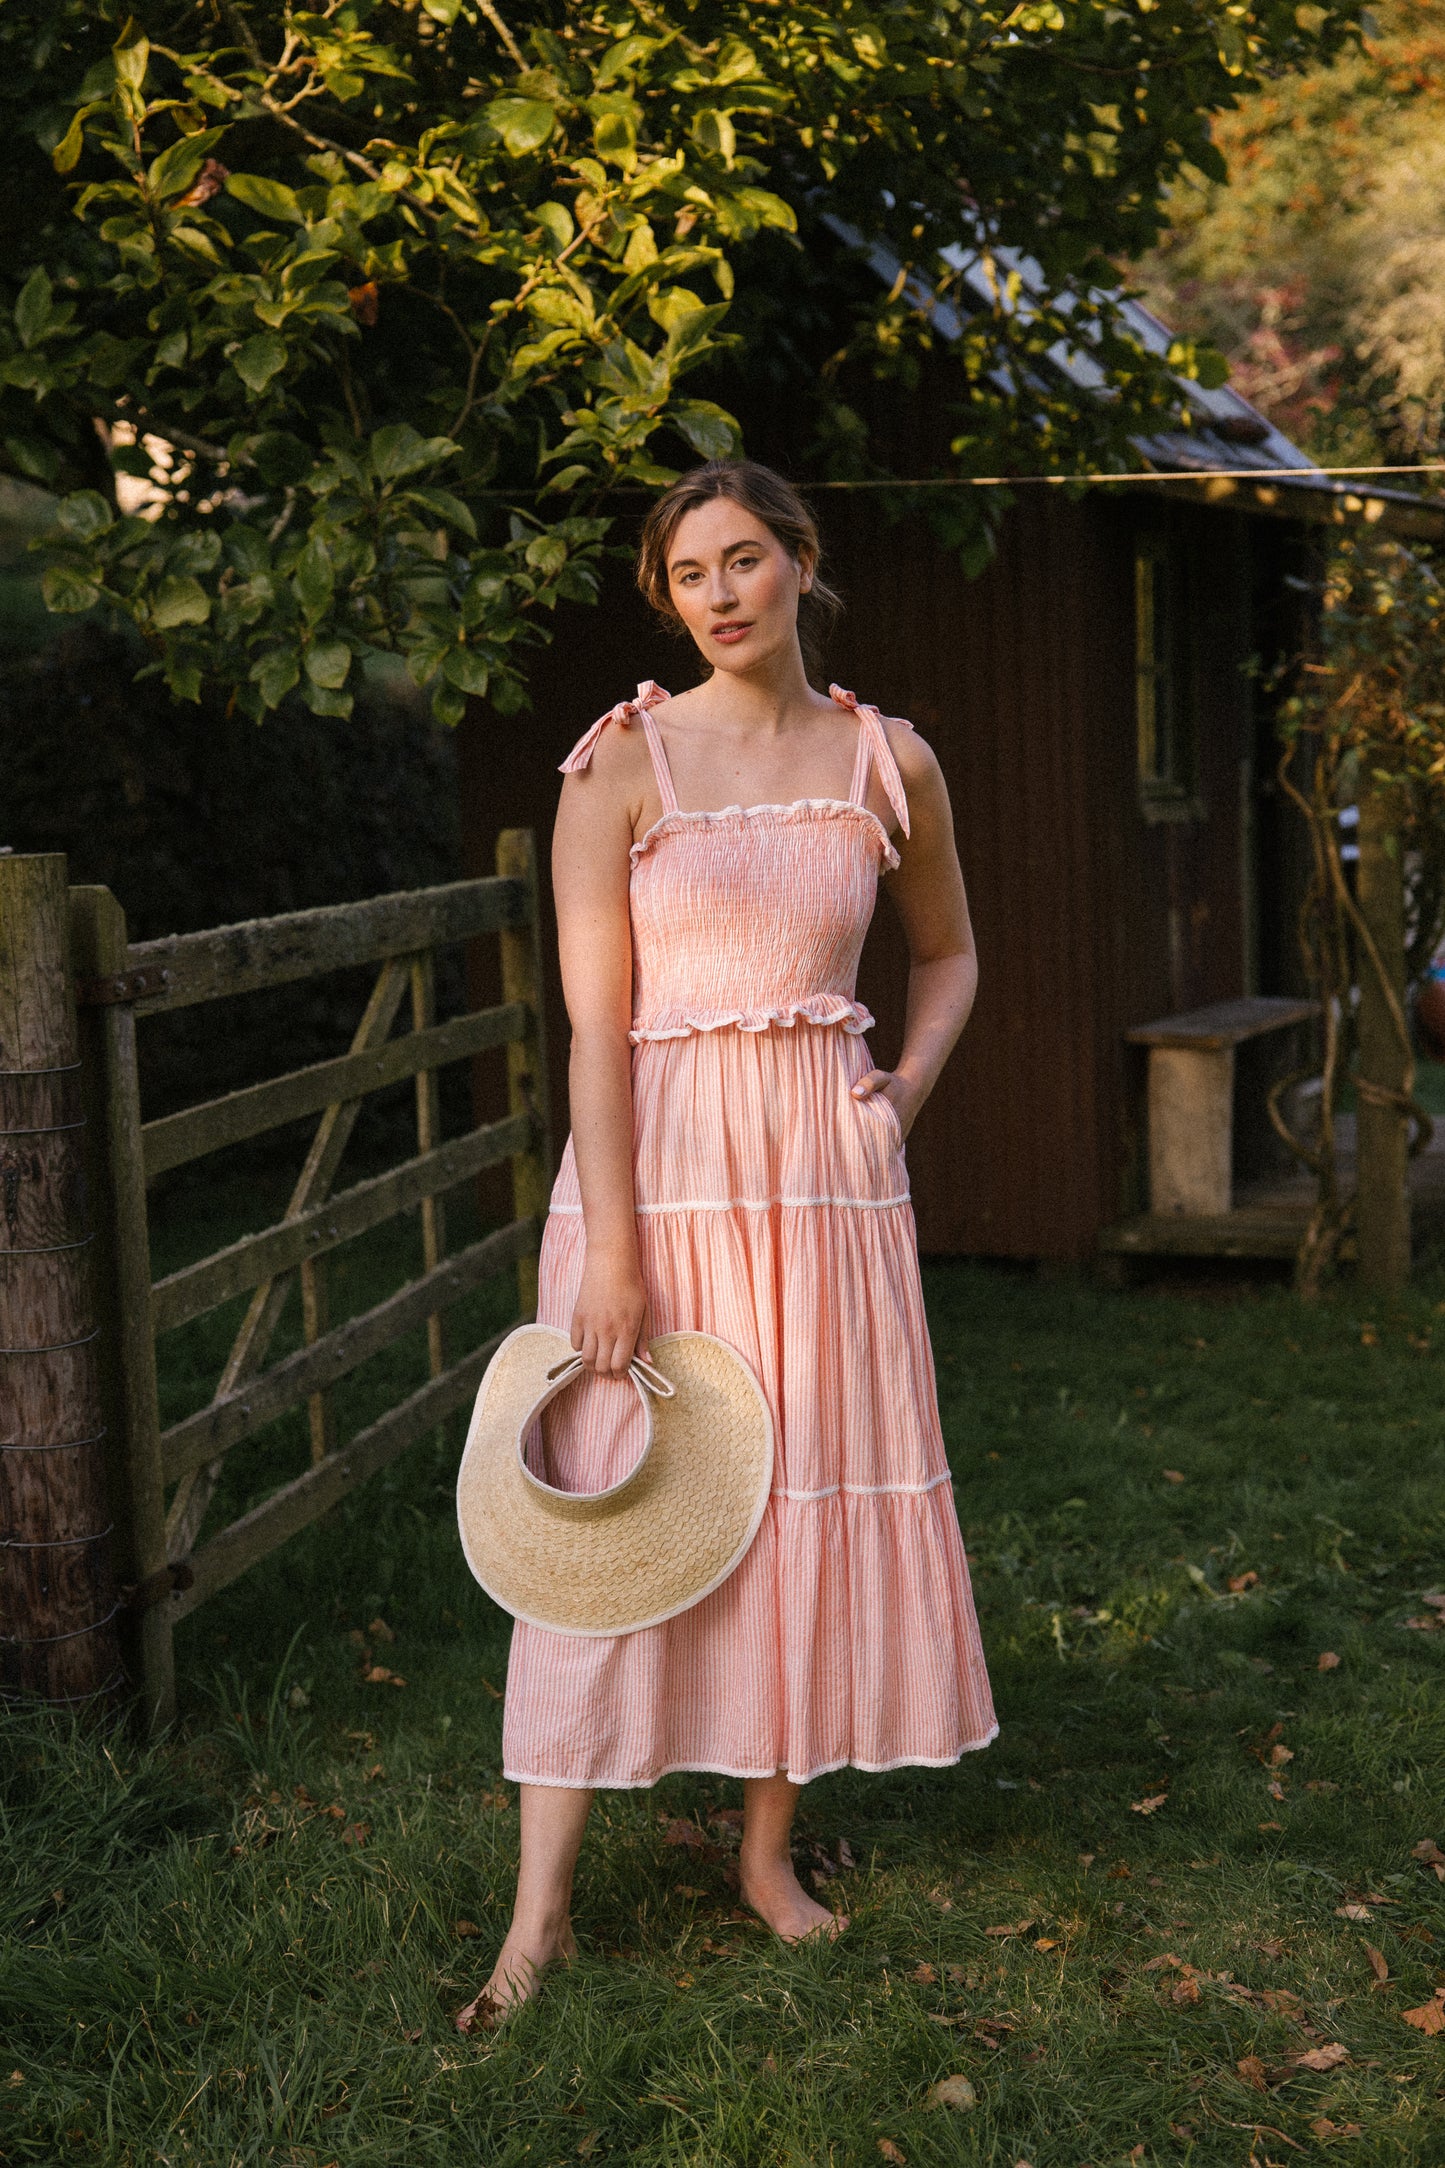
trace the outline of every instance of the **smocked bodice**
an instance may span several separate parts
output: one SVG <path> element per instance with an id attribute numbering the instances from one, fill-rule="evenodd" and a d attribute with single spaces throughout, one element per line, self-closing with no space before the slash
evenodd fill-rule
<path id="1" fill-rule="evenodd" d="M 859 958 L 875 904 L 879 863 L 897 864 L 897 855 L 876 817 L 864 807 L 842 800 L 814 799 L 795 803 L 664 815 L 632 853 L 633 1043 L 733 1025 L 751 1031 L 804 1021 L 866 1032 L 874 1020 L 854 996 Z"/>
<path id="2" fill-rule="evenodd" d="M 877 816 L 862 802 L 873 764 L 907 835 L 907 802 L 879 714 L 834 686 L 833 697 L 858 714 L 860 735 L 851 795 L 708 811 L 680 811 L 650 708 L 669 697 L 650 683 L 591 727 L 563 767 L 568 772 L 585 766 L 603 727 L 640 718 L 647 734 L 665 812 L 631 851 L 630 905 L 633 958 L 633 1043 L 729 1027 L 755 1032 L 805 1022 L 864 1033 L 874 1020 L 854 996 L 861 949 L 875 906 L 879 870 L 897 866 L 899 856 Z"/>

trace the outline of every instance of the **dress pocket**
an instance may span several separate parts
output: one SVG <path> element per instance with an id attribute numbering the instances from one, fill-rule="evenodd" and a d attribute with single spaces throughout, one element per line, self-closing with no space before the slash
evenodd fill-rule
<path id="1" fill-rule="evenodd" d="M 865 1109 L 879 1109 L 890 1131 L 892 1147 L 896 1152 L 903 1152 L 904 1142 L 901 1119 L 890 1097 L 880 1090 L 854 1102 Z"/>

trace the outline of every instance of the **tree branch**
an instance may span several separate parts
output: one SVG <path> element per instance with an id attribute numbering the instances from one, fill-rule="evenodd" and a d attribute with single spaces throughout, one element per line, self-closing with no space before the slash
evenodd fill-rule
<path id="1" fill-rule="evenodd" d="M 511 32 L 498 11 L 492 0 L 478 0 L 480 10 L 496 32 L 517 69 L 524 72 L 527 63 Z"/>

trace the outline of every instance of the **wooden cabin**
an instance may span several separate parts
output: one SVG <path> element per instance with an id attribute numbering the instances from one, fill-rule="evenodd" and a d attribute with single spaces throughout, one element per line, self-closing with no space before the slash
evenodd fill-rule
<path id="1" fill-rule="evenodd" d="M 1318 537 L 1326 524 L 1367 516 L 1400 533 L 1445 533 L 1443 515 L 1387 490 L 1362 498 L 1321 477 L 1281 475 L 1310 463 L 1237 395 L 1185 386 L 1196 428 L 1140 444 L 1141 463 L 1178 478 L 1069 496 L 1052 486 L 1018 487 L 987 571 L 970 579 L 919 518 L 887 525 L 871 492 L 817 494 L 829 573 L 848 607 L 828 663 L 831 675 L 888 713 L 908 716 L 937 752 L 950 788 L 981 963 L 980 993 L 969 1027 L 910 1137 L 908 1154 L 921 1249 L 926 1253 L 1086 1261 L 1104 1233 L 1147 1206 L 1146 1049 L 1127 1040 L 1130 1029 L 1208 1005 L 1300 991 L 1293 925 L 1304 841 L 1274 779 L 1277 754 L 1270 700 L 1250 662 L 1297 651 L 1307 635 Z M 533 670 L 534 713 L 501 723 L 481 711 L 468 718 L 461 751 L 464 828 L 479 872 L 498 826 L 534 824 L 545 848 L 559 787 L 557 765 L 587 723 L 649 676 L 674 689 L 695 681 L 693 652 L 650 617 L 619 566 L 598 608 L 559 613 L 555 642 Z M 905 1009 L 906 953 L 885 888 L 860 973 L 860 995 L 879 1020 L 870 1045 L 883 1066 L 897 1058 Z M 555 1136 L 565 1137 L 567 1025 L 551 952 L 549 1028 Z M 1151 339 L 1169 335 L 1138 310 Z"/>

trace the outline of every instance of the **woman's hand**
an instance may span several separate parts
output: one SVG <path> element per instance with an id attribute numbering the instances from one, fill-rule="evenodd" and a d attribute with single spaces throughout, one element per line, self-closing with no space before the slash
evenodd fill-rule
<path id="1" fill-rule="evenodd" d="M 881 1094 L 890 1101 L 899 1120 L 902 1137 L 906 1139 L 925 1096 L 900 1073 L 872 1068 L 850 1088 L 854 1097 L 862 1099 Z"/>
<path id="2" fill-rule="evenodd" d="M 623 1376 L 635 1354 L 650 1360 L 647 1326 L 647 1301 L 636 1258 L 595 1251 L 589 1244 L 571 1328 L 571 1344 L 587 1366 L 600 1375 Z"/>

